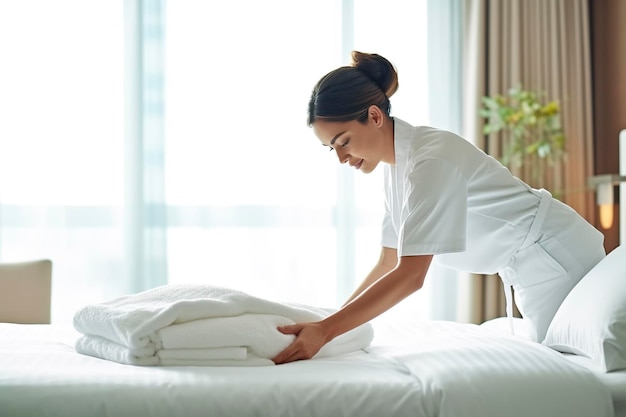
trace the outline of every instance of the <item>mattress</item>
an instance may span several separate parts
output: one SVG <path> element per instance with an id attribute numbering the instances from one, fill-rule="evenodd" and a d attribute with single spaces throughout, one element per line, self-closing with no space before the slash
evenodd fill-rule
<path id="1" fill-rule="evenodd" d="M 76 353 L 72 345 L 78 335 L 70 328 L 54 325 L 21 325 L 0 323 L 0 416 L 7 416 L 171 416 L 175 415 L 244 417 L 253 416 L 334 416 L 513 417 L 535 415 L 578 417 L 613 417 L 613 405 L 610 386 L 597 378 L 594 372 L 567 359 L 546 347 L 510 336 L 495 333 L 474 325 L 446 322 L 394 322 L 374 321 L 375 339 L 367 349 L 347 354 L 275 366 L 250 367 L 162 366 L 143 367 L 122 364 Z"/>

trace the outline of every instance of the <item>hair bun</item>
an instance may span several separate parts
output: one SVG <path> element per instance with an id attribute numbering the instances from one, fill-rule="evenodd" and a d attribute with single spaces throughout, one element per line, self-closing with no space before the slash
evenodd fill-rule
<path id="1" fill-rule="evenodd" d="M 352 51 L 351 55 L 352 59 L 352 66 L 358 69 L 367 75 L 385 94 L 387 98 L 391 97 L 398 89 L 398 75 L 396 70 L 392 63 L 385 58 L 377 54 L 373 54 L 356 51 Z"/>

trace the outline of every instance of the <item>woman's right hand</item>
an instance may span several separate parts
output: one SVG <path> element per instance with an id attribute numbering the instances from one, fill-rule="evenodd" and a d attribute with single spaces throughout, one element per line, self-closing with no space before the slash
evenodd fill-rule
<path id="1" fill-rule="evenodd" d="M 284 334 L 292 334 L 297 337 L 289 346 L 272 359 L 275 364 L 281 364 L 301 360 L 310 359 L 317 354 L 322 347 L 330 340 L 327 335 L 322 322 L 311 322 L 277 327 L 279 331 Z"/>

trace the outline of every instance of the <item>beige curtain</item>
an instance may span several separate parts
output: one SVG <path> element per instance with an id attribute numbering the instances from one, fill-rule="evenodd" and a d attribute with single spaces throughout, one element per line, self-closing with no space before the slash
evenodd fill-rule
<path id="1" fill-rule="evenodd" d="M 589 220 L 593 222 L 594 210 L 593 194 L 586 187 L 587 177 L 593 174 L 591 69 L 590 56 L 590 19 L 587 0 L 464 0 L 464 31 L 465 35 L 463 81 L 464 113 L 464 136 L 495 157 L 499 157 L 502 146 L 497 135 L 486 137 L 482 134 L 483 123 L 478 115 L 481 96 L 505 93 L 511 87 L 521 84 L 526 88 L 545 91 L 550 98 L 559 98 L 562 110 L 562 121 L 566 138 L 566 159 L 554 172 L 548 171 L 541 185 L 551 191 Z M 498 276 L 473 275 L 461 280 L 458 321 L 478 323 L 505 314 L 504 292 Z M 527 173 L 514 172 L 525 180 Z"/>

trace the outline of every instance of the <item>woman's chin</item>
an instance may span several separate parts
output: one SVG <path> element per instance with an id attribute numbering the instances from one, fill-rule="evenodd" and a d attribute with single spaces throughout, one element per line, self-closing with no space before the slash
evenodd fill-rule
<path id="1" fill-rule="evenodd" d="M 365 174 L 368 174 L 374 171 L 378 164 L 371 164 L 363 162 L 363 163 L 358 170 Z"/>

